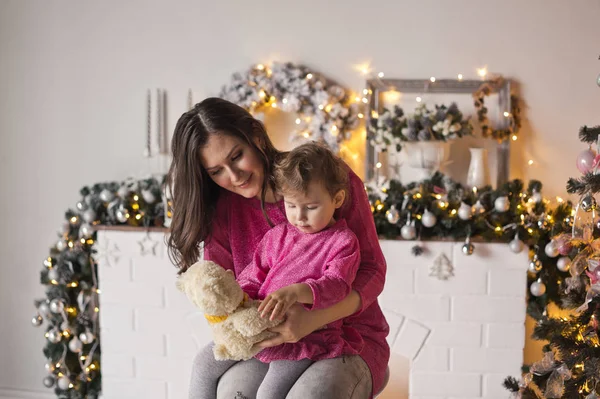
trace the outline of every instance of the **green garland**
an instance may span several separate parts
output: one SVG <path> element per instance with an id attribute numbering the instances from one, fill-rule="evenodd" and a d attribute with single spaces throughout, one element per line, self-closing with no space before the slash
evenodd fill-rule
<path id="1" fill-rule="evenodd" d="M 162 226 L 164 219 L 164 207 L 162 203 L 162 188 L 165 178 L 144 180 L 104 183 L 80 189 L 81 201 L 77 203 L 76 210 L 68 210 L 65 214 L 66 220 L 56 245 L 52 247 L 41 272 L 41 283 L 46 286 L 46 298 L 33 301 L 37 310 L 32 320 L 33 326 L 40 326 L 46 321 L 45 335 L 48 340 L 43 351 L 47 360 L 46 367 L 48 374 L 44 379 L 44 385 L 49 388 L 54 387 L 56 396 L 61 399 L 90 399 L 99 397 L 101 390 L 101 371 L 100 356 L 101 350 L 98 321 L 99 309 L 97 296 L 99 292 L 94 244 L 96 240 L 95 225 L 126 225 L 139 227 Z"/>
<path id="2" fill-rule="evenodd" d="M 526 189 L 520 180 L 510 181 L 497 190 L 487 186 L 477 190 L 468 190 L 438 172 L 431 179 L 420 182 L 403 185 L 396 180 L 367 183 L 366 187 L 372 207 L 376 228 L 381 237 L 394 239 L 402 237 L 402 227 L 408 223 L 414 226 L 416 232 L 414 253 L 417 257 L 422 251 L 418 249 L 418 240 L 449 239 L 458 241 L 476 237 L 484 241 L 508 243 L 517 236 L 529 249 L 531 261 L 536 254 L 543 267 L 540 272 L 528 274 L 528 286 L 539 278 L 546 285 L 546 293 L 538 297 L 528 294 L 528 313 L 537 320 L 541 318 L 549 302 L 554 302 L 561 306 L 559 290 L 568 273 L 557 270 L 557 257 L 548 257 L 545 252 L 545 248 L 553 236 L 571 229 L 573 208 L 571 202 L 564 202 L 551 209 L 549 202 L 541 198 L 542 184 L 538 181 L 531 181 Z M 425 227 L 422 222 L 425 210 L 434 215 L 437 221 L 433 227 Z M 462 220 L 458 215 L 458 209 L 462 206 L 473 207 L 472 216 L 467 220 Z M 502 212 L 495 209 L 495 201 L 501 197 L 507 197 L 508 209 Z"/>

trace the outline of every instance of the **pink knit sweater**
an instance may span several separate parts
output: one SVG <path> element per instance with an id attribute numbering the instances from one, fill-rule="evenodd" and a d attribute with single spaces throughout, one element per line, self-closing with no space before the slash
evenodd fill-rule
<path id="1" fill-rule="evenodd" d="M 386 263 L 380 247 L 370 207 L 362 181 L 357 175 L 349 170 L 349 195 L 343 206 L 334 215 L 337 221 L 343 219 L 356 236 L 360 247 L 360 265 L 357 271 L 352 288 L 360 294 L 362 307 L 355 314 L 343 319 L 342 331 L 349 337 L 359 334 L 365 342 L 359 354 L 370 368 L 373 380 L 373 391 L 377 392 L 382 386 L 390 354 L 386 338 L 389 332 L 389 327 L 377 302 L 377 296 L 382 292 L 385 280 Z M 222 190 L 220 196 L 214 221 L 212 235 L 204 247 L 204 258 L 215 262 L 227 269 L 233 270 L 237 277 L 252 261 L 253 255 L 263 237 L 271 228 L 264 216 L 258 199 L 248 199 L 228 191 Z M 273 225 L 287 223 L 283 201 L 265 204 L 265 210 Z"/>
<path id="2" fill-rule="evenodd" d="M 261 241 L 251 264 L 246 267 L 237 278 L 243 290 L 253 299 L 263 299 L 269 294 L 281 288 L 297 283 L 305 283 L 311 288 L 313 295 L 312 309 L 326 308 L 344 299 L 350 292 L 360 261 L 359 247 L 357 238 L 342 219 L 332 226 L 314 234 L 304 234 L 288 223 L 282 223 L 269 230 Z M 362 349 L 364 342 L 356 330 L 350 335 L 342 330 L 343 320 L 327 324 L 327 328 L 313 332 L 296 343 L 287 343 L 261 351 L 256 358 L 266 363 L 276 360 L 297 360 L 306 359 L 319 360 L 347 355 L 359 354 Z"/>

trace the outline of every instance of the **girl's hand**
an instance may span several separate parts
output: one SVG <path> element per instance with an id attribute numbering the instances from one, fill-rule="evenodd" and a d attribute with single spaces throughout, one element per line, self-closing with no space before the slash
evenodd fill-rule
<path id="1" fill-rule="evenodd" d="M 290 307 L 298 301 L 298 291 L 294 285 L 292 285 L 280 289 L 268 295 L 260 304 L 258 310 L 263 318 L 269 316 L 269 312 L 270 314 L 269 320 L 282 319 Z"/>
<path id="2" fill-rule="evenodd" d="M 314 331 L 320 326 L 314 316 L 315 311 L 310 312 L 301 305 L 297 303 L 288 309 L 286 320 L 277 326 L 268 330 L 277 333 L 275 337 L 262 341 L 256 344 L 254 347 L 262 349 L 279 345 L 283 343 L 295 343 Z"/>

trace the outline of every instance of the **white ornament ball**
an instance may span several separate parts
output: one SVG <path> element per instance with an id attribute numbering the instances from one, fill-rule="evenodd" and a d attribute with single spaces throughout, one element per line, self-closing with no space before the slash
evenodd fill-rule
<path id="1" fill-rule="evenodd" d="M 48 271 L 48 279 L 51 280 L 58 281 L 60 276 L 59 275 L 58 270 L 57 272 L 56 268 L 53 268 Z"/>
<path id="2" fill-rule="evenodd" d="M 55 365 L 53 362 L 50 361 L 45 364 L 45 368 L 48 373 L 52 373 L 56 370 Z"/>
<path id="3" fill-rule="evenodd" d="M 458 217 L 462 220 L 467 220 L 471 219 L 472 214 L 472 210 L 471 206 L 468 205 L 463 202 L 462 201 L 461 205 L 458 210 Z"/>
<path id="4" fill-rule="evenodd" d="M 415 239 L 416 235 L 416 229 L 414 225 L 412 224 L 405 224 L 401 229 L 401 235 L 403 239 L 407 240 L 411 240 Z"/>
<path id="5" fill-rule="evenodd" d="M 124 198 L 128 195 L 130 191 L 127 185 L 123 185 L 118 189 L 117 193 L 119 197 Z"/>
<path id="6" fill-rule="evenodd" d="M 63 302 L 58 299 L 54 298 L 56 299 L 51 300 L 50 305 L 50 311 L 57 314 L 62 312 L 64 308 L 64 306 Z"/>
<path id="7" fill-rule="evenodd" d="M 155 202 L 156 201 L 156 197 L 155 196 L 152 192 L 151 190 L 142 190 L 142 192 L 141 193 L 143 198 L 146 203 L 151 204 Z"/>
<path id="8" fill-rule="evenodd" d="M 38 306 L 38 310 L 42 315 L 47 316 L 50 310 L 47 302 L 43 302 Z"/>
<path id="9" fill-rule="evenodd" d="M 82 350 L 83 348 L 83 344 L 75 335 L 70 341 L 68 345 L 69 349 L 73 352 L 76 353 L 80 353 Z"/>
<path id="10" fill-rule="evenodd" d="M 114 198 L 114 194 L 109 190 L 107 189 L 103 189 L 99 195 L 100 199 L 104 202 L 110 202 Z"/>
<path id="11" fill-rule="evenodd" d="M 524 243 L 519 239 L 515 237 L 509 244 L 509 246 L 510 250 L 514 253 L 519 253 L 523 250 L 524 246 Z"/>
<path id="12" fill-rule="evenodd" d="M 62 336 L 61 332 L 56 329 L 51 329 L 53 330 L 48 331 L 48 338 L 47 336 L 48 341 L 55 344 L 61 341 L 62 337 Z"/>
<path id="13" fill-rule="evenodd" d="M 571 263 L 571 261 L 569 257 L 562 257 L 558 259 L 557 263 L 557 267 L 559 271 L 566 272 L 570 269 Z"/>
<path id="14" fill-rule="evenodd" d="M 71 379 L 70 381 L 69 377 L 63 376 L 58 379 L 57 384 L 58 388 L 62 390 L 68 390 L 71 384 Z"/>
<path id="15" fill-rule="evenodd" d="M 546 291 L 546 287 L 544 283 L 540 280 L 537 280 L 531 284 L 530 289 L 531 294 L 537 297 L 544 295 Z"/>
<path id="16" fill-rule="evenodd" d="M 548 257 L 553 258 L 557 257 L 559 254 L 558 248 L 555 242 L 554 241 L 550 241 L 545 247 L 545 253 Z"/>
<path id="17" fill-rule="evenodd" d="M 85 211 L 84 211 L 82 215 L 83 220 L 88 223 L 90 223 L 94 222 L 96 218 L 96 214 L 94 210 L 90 209 L 89 209 Z"/>
<path id="18" fill-rule="evenodd" d="M 542 201 L 543 199 L 542 194 L 538 192 L 536 192 L 532 194 L 531 199 L 536 203 L 538 203 Z"/>
<path id="19" fill-rule="evenodd" d="M 120 223 L 124 223 L 127 222 L 128 218 L 127 215 L 128 213 L 126 209 L 118 209 L 115 214 L 116 218 Z"/>
<path id="20" fill-rule="evenodd" d="M 508 211 L 510 207 L 510 203 L 508 197 L 504 196 L 500 197 L 498 197 L 494 202 L 494 207 L 497 212 L 504 212 Z"/>
<path id="21" fill-rule="evenodd" d="M 388 211 L 386 213 L 386 217 L 387 221 L 391 224 L 395 224 L 399 221 L 400 215 L 398 211 L 394 205 L 392 205 Z"/>
<path id="22" fill-rule="evenodd" d="M 67 243 L 63 240 L 59 240 L 56 244 L 56 249 L 59 251 L 64 251 L 67 247 Z"/>
<path id="23" fill-rule="evenodd" d="M 36 327 L 40 326 L 43 322 L 43 317 L 42 319 L 41 315 L 37 314 L 32 319 L 32 325 Z"/>
<path id="24" fill-rule="evenodd" d="M 93 229 L 91 225 L 89 224 L 84 224 L 80 226 L 80 228 L 79 232 L 82 237 L 87 238 L 91 237 L 93 233 Z"/>
<path id="25" fill-rule="evenodd" d="M 89 330 L 86 329 L 86 331 L 80 334 L 79 337 L 79 338 L 83 344 L 89 344 L 93 342 L 95 338 L 94 334 Z"/>
<path id="26" fill-rule="evenodd" d="M 430 228 L 436 225 L 437 221 L 437 219 L 434 213 L 430 212 L 429 210 L 425 210 L 422 216 L 421 221 L 424 227 L 429 228 Z"/>

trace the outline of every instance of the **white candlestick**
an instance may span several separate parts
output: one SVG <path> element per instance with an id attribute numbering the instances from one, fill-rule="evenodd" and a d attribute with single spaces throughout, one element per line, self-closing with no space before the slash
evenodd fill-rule
<path id="1" fill-rule="evenodd" d="M 151 92 L 149 89 L 147 92 L 147 130 L 146 135 L 145 146 L 143 154 L 144 156 L 149 158 L 151 155 L 151 110 L 152 112 L 151 103 Z"/>

